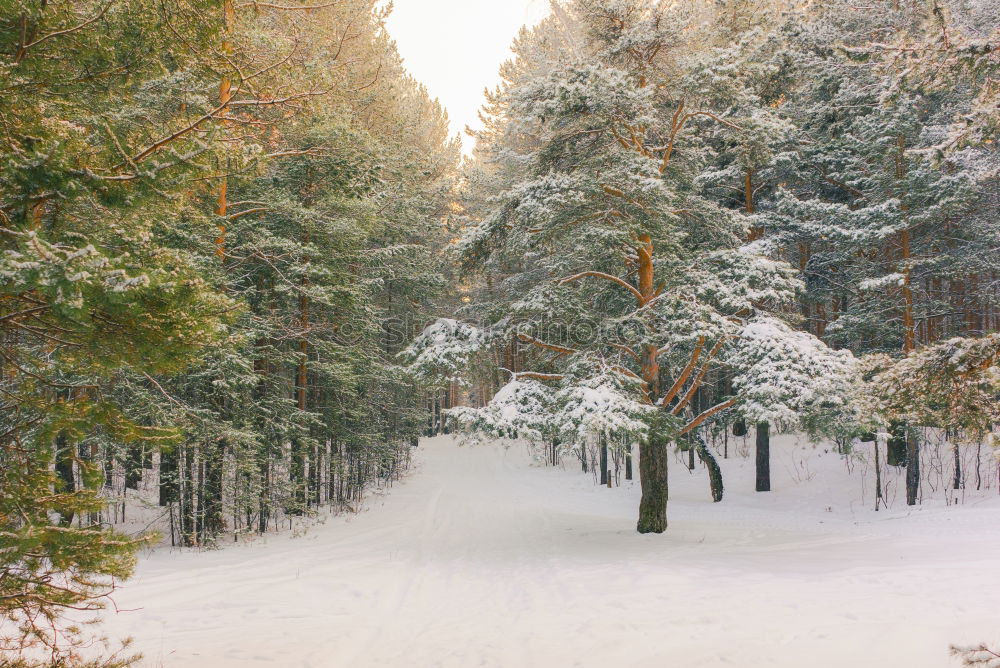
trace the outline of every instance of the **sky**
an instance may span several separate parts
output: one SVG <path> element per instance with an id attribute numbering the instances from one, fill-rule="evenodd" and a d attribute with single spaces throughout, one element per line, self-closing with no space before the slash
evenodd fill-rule
<path id="1" fill-rule="evenodd" d="M 510 45 L 523 24 L 534 25 L 548 13 L 548 0 L 395 0 L 393 13 L 388 20 L 388 31 L 396 41 L 407 68 L 414 77 L 426 85 L 431 96 L 438 98 L 448 111 L 453 134 L 462 133 L 464 153 L 470 153 L 473 140 L 464 134 L 465 126 L 480 127 L 477 113 L 483 102 L 483 90 L 499 84 L 499 66 L 511 56 Z"/>

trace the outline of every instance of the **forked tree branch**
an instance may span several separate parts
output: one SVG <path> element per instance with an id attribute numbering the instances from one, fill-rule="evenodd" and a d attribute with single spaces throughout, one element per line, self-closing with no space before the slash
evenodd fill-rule
<path id="1" fill-rule="evenodd" d="M 709 418 L 714 415 L 735 405 L 740 400 L 735 397 L 716 405 L 703 412 L 697 416 L 691 421 L 680 431 L 679 435 L 684 435 L 697 428 Z"/>

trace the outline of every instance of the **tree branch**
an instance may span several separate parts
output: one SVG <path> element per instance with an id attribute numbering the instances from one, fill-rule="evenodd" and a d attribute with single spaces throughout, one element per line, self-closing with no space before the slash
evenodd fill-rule
<path id="1" fill-rule="evenodd" d="M 661 401 L 661 406 L 668 408 L 670 403 L 680 391 L 692 372 L 701 355 L 705 341 L 705 337 L 701 336 L 689 362 L 681 374 Z"/>
<path id="2" fill-rule="evenodd" d="M 568 277 L 559 280 L 557 284 L 561 285 L 578 280 L 585 277 L 594 277 L 603 278 L 622 286 L 634 295 L 641 305 L 643 297 L 639 290 L 621 278 L 601 272 L 593 271 L 587 271 Z"/>
<path id="3" fill-rule="evenodd" d="M 710 351 L 705 362 L 702 366 L 699 372 L 691 384 L 687 392 L 680 402 L 676 405 L 672 411 L 672 415 L 678 415 L 683 408 L 692 400 L 704 377 L 707 372 L 712 359 L 717 355 L 728 338 L 724 336 Z"/>
<path id="4" fill-rule="evenodd" d="M 733 406 L 738 402 L 738 398 L 732 398 L 709 409 L 698 415 L 681 430 L 679 435 L 684 435 L 697 428 L 709 418 L 714 415 Z"/>
<path id="5" fill-rule="evenodd" d="M 530 336 L 530 335 L 520 333 L 516 336 L 520 341 L 531 344 L 544 349 L 560 353 L 561 354 L 575 354 L 579 352 L 578 350 L 545 342 Z"/>

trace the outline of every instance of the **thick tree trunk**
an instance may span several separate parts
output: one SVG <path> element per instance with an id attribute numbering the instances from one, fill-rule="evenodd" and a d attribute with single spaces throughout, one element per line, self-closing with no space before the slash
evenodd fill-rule
<path id="1" fill-rule="evenodd" d="M 907 505 L 911 506 L 916 504 L 918 500 L 920 475 L 919 448 L 919 440 L 915 434 L 908 434 L 906 440 L 906 489 Z"/>
<path id="2" fill-rule="evenodd" d="M 770 476 L 770 453 L 769 424 L 765 422 L 757 423 L 756 436 L 756 492 L 770 491 L 771 487 Z"/>
<path id="3" fill-rule="evenodd" d="M 639 467 L 641 490 L 642 490 L 637 528 L 639 533 L 661 533 L 667 529 L 668 471 L 667 446 L 661 434 L 652 433 L 640 442 L 640 456 Z"/>

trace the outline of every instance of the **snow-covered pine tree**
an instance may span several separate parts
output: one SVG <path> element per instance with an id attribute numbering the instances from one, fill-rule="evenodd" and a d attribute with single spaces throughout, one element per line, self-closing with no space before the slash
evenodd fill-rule
<path id="1" fill-rule="evenodd" d="M 666 460 L 669 444 L 742 400 L 731 396 L 694 414 L 691 403 L 711 368 L 725 360 L 746 324 L 794 298 L 798 285 L 792 268 L 742 247 L 747 234 L 746 220 L 700 194 L 699 179 L 714 153 L 708 140 L 721 128 L 737 132 L 741 129 L 704 91 L 682 34 L 690 24 L 684 10 L 637 0 L 626 2 L 581 1 L 559 6 L 557 29 L 570 32 L 575 49 L 507 84 L 501 106 L 503 140 L 494 139 L 493 158 L 521 176 L 466 235 L 460 248 L 469 264 L 506 267 L 501 286 L 512 297 L 503 310 L 482 308 L 490 338 L 513 338 L 530 351 L 531 371 L 517 371 L 514 377 L 561 384 L 560 394 L 594 385 L 598 374 L 618 374 L 617 388 L 632 388 L 630 402 L 656 409 L 655 427 L 640 439 L 640 480 L 643 488 L 638 531 L 659 533 L 666 528 Z"/>

